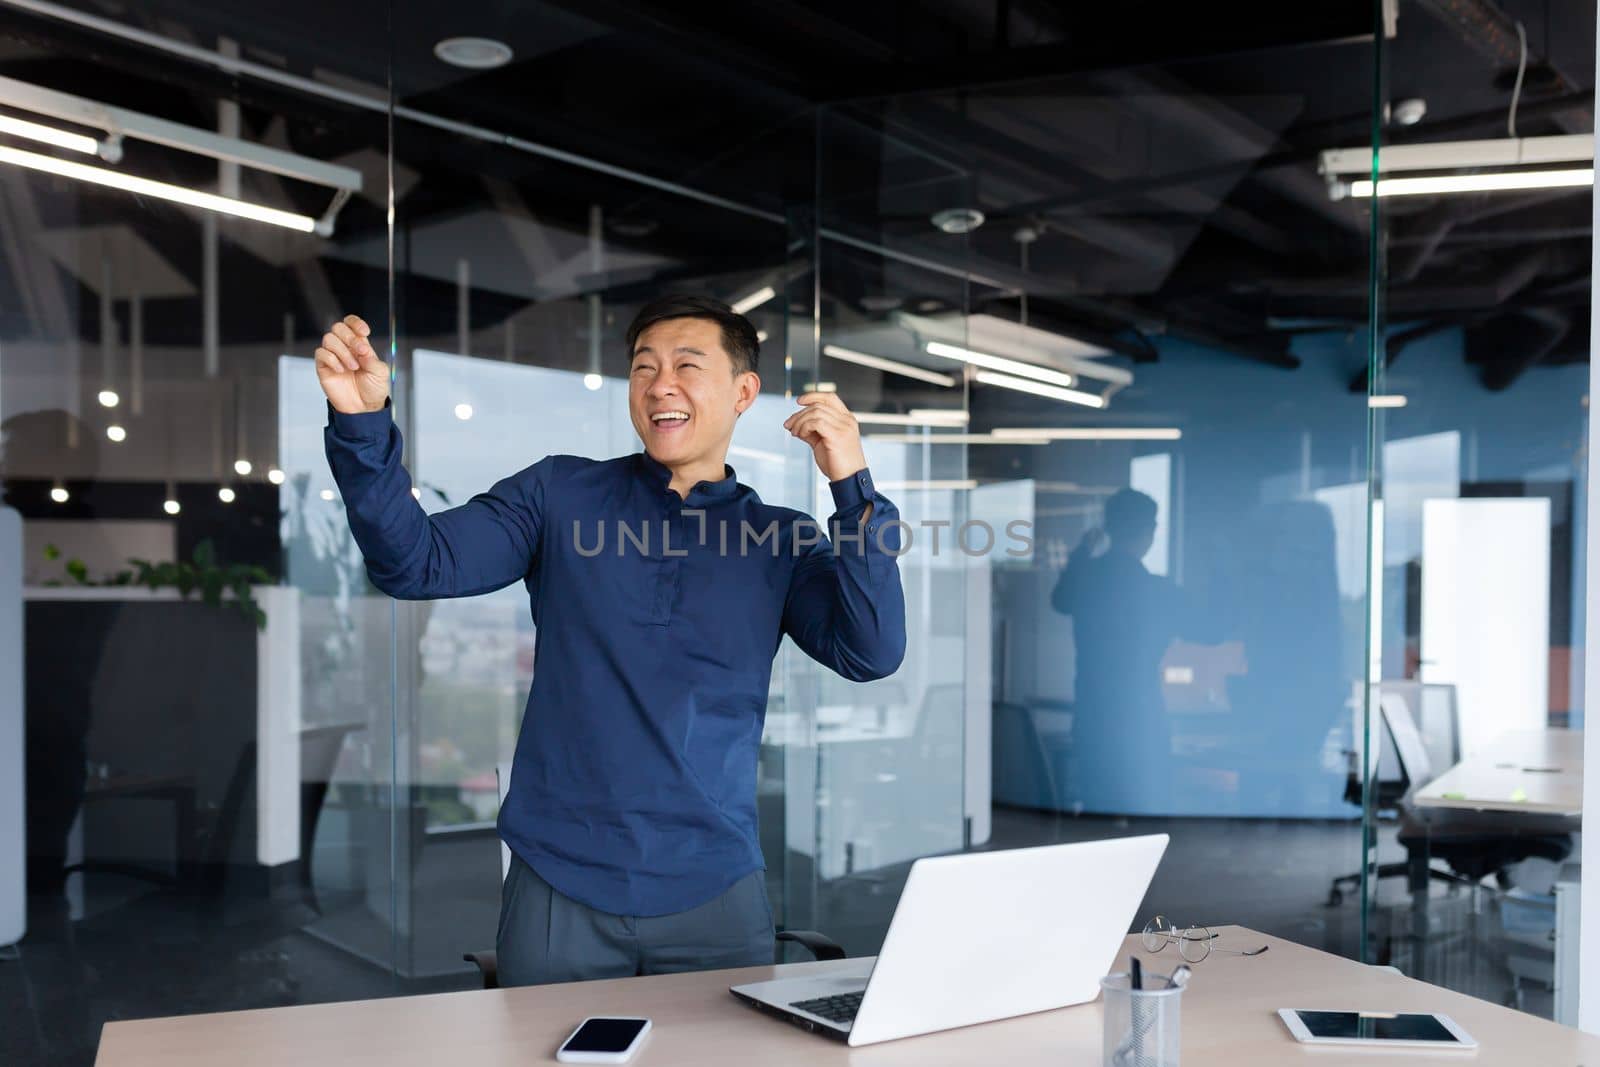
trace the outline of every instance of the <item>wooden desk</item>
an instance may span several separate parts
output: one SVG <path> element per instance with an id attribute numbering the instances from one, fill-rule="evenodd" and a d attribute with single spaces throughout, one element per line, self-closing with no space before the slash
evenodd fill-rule
<path id="1" fill-rule="evenodd" d="M 1582 811 L 1583 731 L 1549 729 L 1513 732 L 1500 736 L 1486 752 L 1457 764 L 1415 794 L 1411 801 L 1419 808 L 1437 808 L 1579 817 Z"/>
<path id="2" fill-rule="evenodd" d="M 557 1044 L 589 1014 L 647 1015 L 656 1029 L 634 1063 L 642 1067 L 729 1067 L 850 1064 L 871 1067 L 940 1067 L 944 1065 L 1099 1065 L 1102 1015 L 1099 1003 L 855 1049 L 762 1015 L 736 1001 L 726 990 L 731 984 L 817 971 L 842 964 L 806 964 L 506 990 L 479 991 L 113 1023 L 104 1026 L 96 1067 L 185 1067 L 226 1062 L 232 1067 L 346 1067 L 431 1067 L 444 1063 L 473 1067 L 521 1067 L 552 1062 Z M 1272 950 L 1256 959 L 1215 955 L 1198 966 L 1184 997 L 1182 1032 L 1184 1066 L 1411 1067 L 1434 1064 L 1564 1067 L 1600 1063 L 1600 1039 L 1503 1007 L 1237 927 L 1220 927 L 1219 947 L 1248 948 L 1267 942 Z M 1481 1043 L 1477 1055 L 1347 1051 L 1297 1046 L 1274 1013 L 1280 1007 L 1444 1011 Z M 1162 974 L 1178 961 L 1171 949 L 1153 957 L 1131 936 L 1126 943 Z"/>

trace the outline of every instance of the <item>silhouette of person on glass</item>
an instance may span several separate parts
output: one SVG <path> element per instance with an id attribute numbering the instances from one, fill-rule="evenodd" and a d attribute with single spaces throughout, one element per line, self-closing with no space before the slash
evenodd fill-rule
<path id="1" fill-rule="evenodd" d="M 1078 765 L 1075 790 L 1086 810 L 1122 814 L 1169 814 L 1172 737 L 1162 693 L 1161 663 L 1169 644 L 1185 630 L 1180 590 L 1169 579 L 1151 573 L 1142 561 L 1153 544 L 1159 510 L 1154 498 L 1127 487 L 1109 497 L 1104 506 L 1104 529 L 1090 528 L 1072 552 L 1051 596 L 1053 609 L 1073 618 L 1076 676 L 1072 738 Z"/>

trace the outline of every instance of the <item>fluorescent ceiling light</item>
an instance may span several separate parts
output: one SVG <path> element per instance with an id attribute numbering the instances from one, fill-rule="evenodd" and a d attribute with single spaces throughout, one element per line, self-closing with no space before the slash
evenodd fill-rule
<path id="1" fill-rule="evenodd" d="M 1594 138 L 1591 133 L 1553 136 L 1439 142 L 1381 147 L 1375 155 L 1370 145 L 1325 151 L 1319 157 L 1319 171 L 1331 179 L 1346 175 L 1355 176 L 1347 184 L 1330 180 L 1330 194 L 1336 198 L 1347 194 L 1357 198 L 1515 190 L 1582 187 L 1593 185 Z M 1480 173 L 1393 177 L 1406 172 L 1472 170 Z M 1577 167 L 1548 169 L 1553 164 L 1584 164 Z M 1375 189 L 1372 175 L 1375 161 L 1380 174 Z M 1543 170 L 1511 169 L 1541 166 Z"/>
<path id="2" fill-rule="evenodd" d="M 923 346 L 929 354 L 939 356 L 1049 384 L 1066 387 L 1074 384 L 1075 379 L 1072 375 L 1040 366 L 970 349 L 940 341 L 930 341 Z"/>
<path id="3" fill-rule="evenodd" d="M 1453 193 L 1589 187 L 1594 184 L 1595 170 L 1590 167 L 1564 170 L 1512 171 L 1414 177 L 1381 177 L 1376 184 L 1376 196 L 1436 195 Z M 1354 198 L 1369 198 L 1374 196 L 1374 183 L 1370 178 L 1349 182 L 1349 195 Z"/>
<path id="4" fill-rule="evenodd" d="M 1182 431 L 1177 428 L 1121 428 L 1105 427 L 1037 428 L 1015 427 L 997 427 L 992 432 L 996 438 L 1043 438 L 1049 440 L 1177 440 L 1182 438 Z"/>
<path id="5" fill-rule="evenodd" d="M 785 463 L 785 456 L 779 453 L 738 445 L 730 445 L 727 452 L 732 455 L 755 460 L 781 464 Z"/>
<path id="6" fill-rule="evenodd" d="M 967 425 L 970 420 L 970 414 L 961 410 L 927 409 L 912 409 L 908 414 L 888 413 L 854 413 L 858 423 L 866 425 L 917 426 L 938 427 L 959 427 Z"/>
<path id="7" fill-rule="evenodd" d="M 1055 386 L 985 370 L 975 371 L 975 380 L 983 384 L 998 386 L 1094 408 L 1105 408 L 1105 400 L 1100 395 Z"/>
<path id="8" fill-rule="evenodd" d="M 62 130 L 10 116 L 0 115 L 0 133 L 37 141 L 65 149 L 98 156 L 101 145 L 95 138 Z"/>
<path id="9" fill-rule="evenodd" d="M 7 163 L 157 199 L 272 224 L 307 233 L 313 232 L 319 224 L 311 217 L 174 185 L 0 145 L 0 162 Z"/>
<path id="10" fill-rule="evenodd" d="M 925 316 L 899 312 L 893 317 L 900 327 L 913 333 L 919 340 L 935 340 L 966 349 L 1014 359 L 1030 367 L 1043 366 L 1081 378 L 1091 378 L 1126 388 L 1134 382 L 1132 371 L 1099 358 L 1112 354 L 1107 348 L 1059 333 L 1011 321 L 989 314 Z"/>
<path id="11" fill-rule="evenodd" d="M 1565 163 L 1590 163 L 1594 158 L 1594 138 L 1592 133 L 1556 136 L 1436 142 L 1382 147 L 1377 154 L 1378 167 L 1382 174 L 1410 171 L 1479 168 L 1500 168 Z M 1370 145 L 1324 151 L 1319 158 L 1319 172 L 1325 175 L 1372 175 L 1373 153 Z"/>
<path id="12" fill-rule="evenodd" d="M 1402 408 L 1406 406 L 1408 401 L 1406 396 L 1398 394 L 1389 394 L 1385 395 L 1372 395 L 1368 397 L 1368 408 Z"/>
<path id="13" fill-rule="evenodd" d="M 882 371 L 946 387 L 954 387 L 958 380 L 951 376 L 924 369 L 913 365 L 828 344 L 821 349 L 824 356 L 873 368 Z"/>
<path id="14" fill-rule="evenodd" d="M 770 286 L 766 286 L 734 302 L 731 306 L 734 311 L 739 314 L 745 314 L 773 299 L 776 295 L 775 289 Z"/>
<path id="15" fill-rule="evenodd" d="M 872 433 L 864 436 L 867 440 L 913 444 L 932 444 L 936 445 L 957 444 L 1038 445 L 1049 444 L 1047 439 L 1040 437 L 1002 437 L 993 433 L 970 434 L 961 433 L 928 435 L 904 433 Z"/>
<path id="16" fill-rule="evenodd" d="M 336 216 L 353 193 L 362 191 L 362 174 L 353 168 L 309 158 L 302 155 L 91 100 L 0 75 L 0 104 L 107 132 L 109 139 L 98 151 L 110 162 L 118 161 L 122 139 L 135 139 L 335 189 L 334 197 L 321 217 L 308 227 L 282 220 L 303 217 L 246 204 L 244 210 L 233 210 L 211 203 L 181 202 L 330 236 Z M 98 180 L 54 169 L 57 174 L 92 181 Z M 210 196 L 176 186 L 187 197 Z M 224 204 L 240 204 L 223 197 L 214 198 Z M 123 187 L 152 196 L 159 194 Z"/>

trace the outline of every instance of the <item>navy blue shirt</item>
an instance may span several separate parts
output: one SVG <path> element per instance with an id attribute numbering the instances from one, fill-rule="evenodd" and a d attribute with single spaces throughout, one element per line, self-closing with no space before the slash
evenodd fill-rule
<path id="1" fill-rule="evenodd" d="M 350 416 L 330 410 L 326 451 L 373 585 L 398 599 L 474 596 L 523 581 L 537 630 L 533 680 L 498 830 L 511 849 L 560 893 L 610 914 L 667 915 L 706 903 L 763 863 L 756 829 L 756 768 L 773 660 L 784 633 L 810 656 L 850 680 L 889 676 L 902 662 L 905 643 L 904 603 L 896 559 L 900 544 L 897 509 L 875 489 L 866 469 L 830 485 L 837 510 L 826 532 L 802 512 L 767 505 L 727 467 L 723 480 L 698 482 L 683 499 L 669 487 L 671 471 L 644 453 L 601 461 L 566 455 L 549 456 L 453 509 L 429 516 L 415 500 L 402 461 L 402 437 L 388 410 Z"/>

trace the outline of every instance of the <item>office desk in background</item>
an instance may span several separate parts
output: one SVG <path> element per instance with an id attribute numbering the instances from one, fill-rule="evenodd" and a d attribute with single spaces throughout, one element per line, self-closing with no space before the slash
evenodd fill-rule
<path id="1" fill-rule="evenodd" d="M 746 1067 L 751 1064 L 929 1067 L 1001 1064 L 1045 1067 L 1100 1063 L 1101 1008 L 1095 1003 L 854 1050 L 752 1010 L 727 993 L 728 985 L 860 965 L 857 960 L 378 1000 L 108 1023 L 102 1035 L 96 1067 L 146 1067 L 223 1062 L 235 1067 L 331 1067 L 336 1064 L 431 1067 L 446 1062 L 482 1067 L 521 1067 L 552 1062 L 558 1043 L 588 1014 L 644 1015 L 654 1020 L 655 1030 L 634 1063 L 641 1067 Z M 1271 951 L 1256 958 L 1214 956 L 1198 965 L 1183 998 L 1182 1041 L 1184 1067 L 1419 1067 L 1424 1064 L 1516 1065 L 1600 1064 L 1600 1039 L 1523 1013 L 1238 927 L 1219 927 L 1220 946 L 1243 949 L 1269 943 Z M 1296 1045 L 1274 1012 L 1280 1007 L 1442 1011 L 1460 1023 L 1481 1045 L 1476 1055 L 1347 1051 Z M 1119 970 L 1133 950 L 1160 974 L 1179 962 L 1172 951 L 1151 955 L 1130 935 Z"/>
<path id="2" fill-rule="evenodd" d="M 1583 731 L 1560 729 L 1514 731 L 1500 736 L 1488 749 L 1457 764 L 1415 794 L 1412 802 L 1417 808 L 1457 809 L 1578 818 L 1582 813 Z"/>

